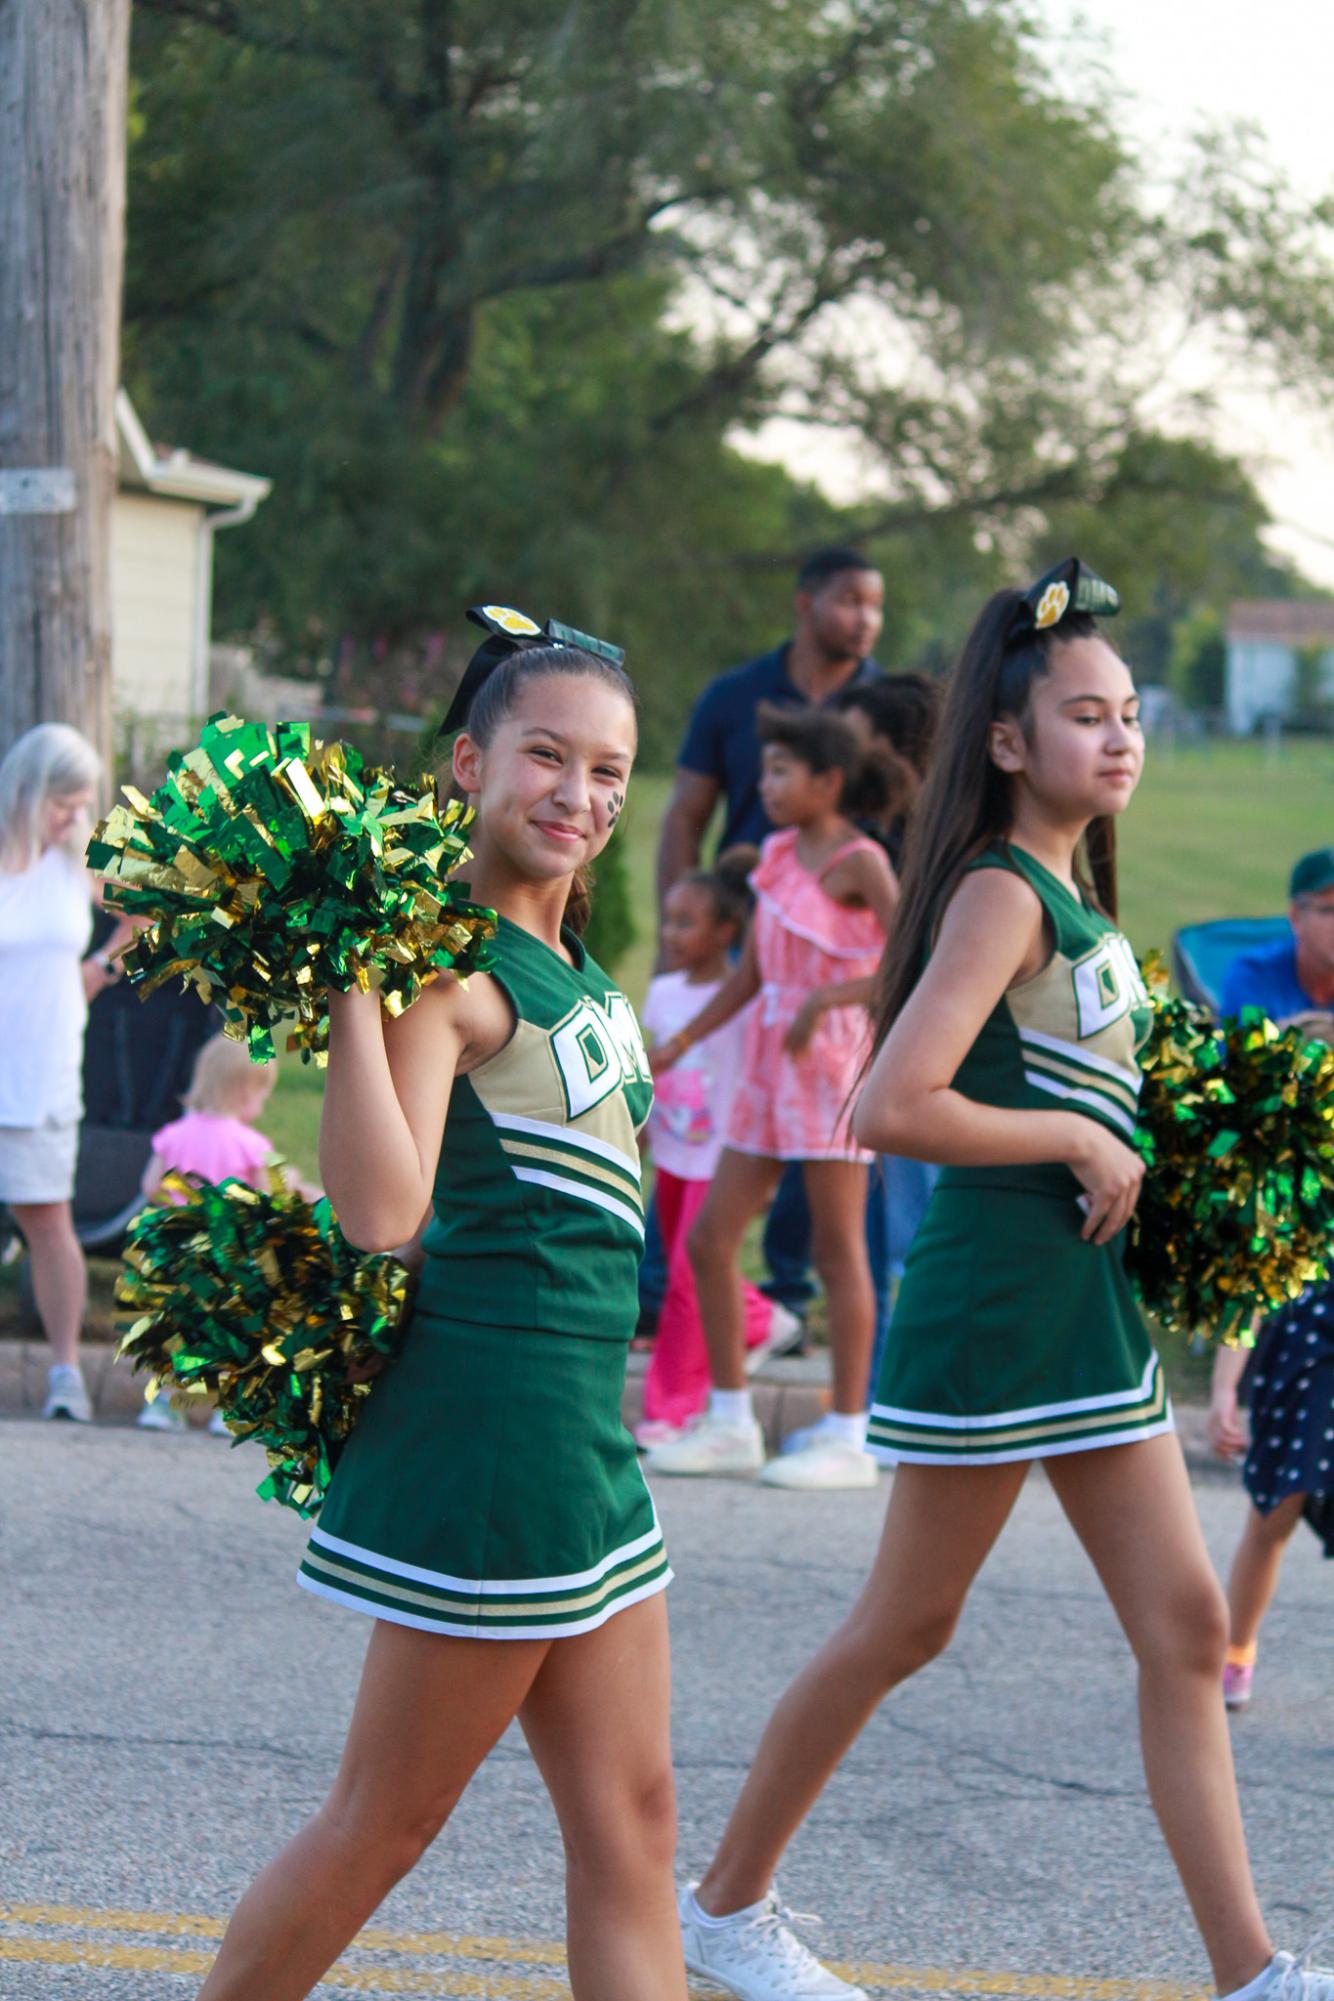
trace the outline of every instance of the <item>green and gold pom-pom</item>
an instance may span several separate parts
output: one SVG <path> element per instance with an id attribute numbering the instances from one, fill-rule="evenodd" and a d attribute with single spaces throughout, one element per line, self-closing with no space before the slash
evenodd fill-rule
<path id="1" fill-rule="evenodd" d="M 1294 1029 L 1281 1031 L 1256 1009 L 1221 1023 L 1188 1002 L 1166 997 L 1160 972 L 1151 964 L 1145 970 L 1156 989 L 1154 1027 L 1140 1059 L 1144 1074 L 1137 1143 L 1148 1165 L 1129 1239 L 1126 1262 L 1146 1310 L 1175 1332 L 1209 1334 L 1229 1344 L 1248 1341 L 1251 1316 L 1275 1312 L 1327 1275 L 1334 1250 L 1334 1050 Z"/>
<path id="2" fill-rule="evenodd" d="M 392 1255 L 360 1253 L 346 1243 L 325 1199 L 313 1205 L 288 1188 L 276 1169 L 267 1192 L 234 1180 L 218 1185 L 170 1173 L 163 1182 L 164 1200 L 147 1208 L 131 1223 L 117 1293 L 122 1354 L 151 1376 L 151 1390 L 180 1400 L 213 1398 L 235 1439 L 252 1439 L 266 1450 L 271 1471 L 256 1491 L 310 1517 L 320 1508 L 334 1465 L 372 1384 L 351 1378 L 392 1356 L 403 1331 L 409 1294 L 409 1273 Z"/>
<path id="3" fill-rule="evenodd" d="M 433 778 L 401 784 L 390 769 L 368 768 L 350 745 L 314 742 L 304 722 L 269 726 L 219 714 L 211 719 L 196 750 L 170 759 L 168 779 L 147 799 L 132 787 L 92 835 L 88 866 L 106 878 L 106 903 L 150 922 L 124 953 L 125 970 L 146 994 L 177 974 L 222 1008 L 228 1034 L 246 1040 L 257 1061 L 273 1056 L 273 1028 L 286 1019 L 295 1024 L 287 1045 L 321 1061 L 328 1047 L 324 989 L 378 988 L 387 1009 L 396 1015 L 444 970 L 465 974 L 486 965 L 495 917 L 450 889 L 447 878 L 468 859 L 465 807 L 440 800 Z"/>

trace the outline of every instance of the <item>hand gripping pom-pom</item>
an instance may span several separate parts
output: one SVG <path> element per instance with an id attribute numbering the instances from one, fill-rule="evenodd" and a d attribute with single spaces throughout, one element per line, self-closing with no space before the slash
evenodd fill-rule
<path id="1" fill-rule="evenodd" d="M 1232 1345 L 1248 1342 L 1251 1317 L 1275 1312 L 1328 1275 L 1334 1239 L 1334 1050 L 1294 1029 L 1281 1031 L 1255 1008 L 1219 1024 L 1195 1005 L 1166 996 L 1162 970 L 1151 963 L 1144 969 L 1156 996 L 1154 1025 L 1140 1060 L 1144 1075 L 1137 1144 L 1148 1165 L 1129 1239 L 1126 1263 L 1147 1311 L 1166 1327 L 1185 1334 L 1206 1333 Z"/>
<path id="2" fill-rule="evenodd" d="M 359 1253 L 342 1236 L 326 1200 L 312 1205 L 285 1186 L 275 1170 L 268 1193 L 234 1180 L 218 1185 L 171 1173 L 162 1183 L 166 1200 L 144 1210 L 131 1224 L 117 1294 L 122 1355 L 150 1374 L 158 1394 L 187 1399 L 214 1398 L 234 1439 L 252 1439 L 266 1450 L 271 1471 L 256 1491 L 309 1517 L 318 1512 L 336 1461 L 373 1384 L 365 1376 L 393 1355 L 404 1331 L 410 1284 L 406 1268 L 390 1255 Z"/>
<path id="3" fill-rule="evenodd" d="M 396 1015 L 444 970 L 464 975 L 487 965 L 495 914 L 465 901 L 446 879 L 470 858 L 464 837 L 469 814 L 457 801 L 441 802 L 432 778 L 401 784 L 390 769 L 368 768 L 352 746 L 313 742 L 308 724 L 264 725 L 221 714 L 210 719 L 197 749 L 169 760 L 169 777 L 148 799 L 132 788 L 96 829 L 88 848 L 89 867 L 106 878 L 106 902 L 129 915 L 151 920 L 124 952 L 125 971 L 145 994 L 179 974 L 222 1009 L 228 1033 L 245 1041 L 258 1061 L 273 1055 L 273 1028 L 286 1019 L 294 1023 L 287 1045 L 320 1062 L 328 1050 L 324 989 L 378 988 L 387 1009 Z"/>

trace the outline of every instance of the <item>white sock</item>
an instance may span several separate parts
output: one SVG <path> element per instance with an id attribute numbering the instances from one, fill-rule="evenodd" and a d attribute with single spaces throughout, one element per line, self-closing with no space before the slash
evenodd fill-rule
<path id="1" fill-rule="evenodd" d="M 860 1448 L 865 1442 L 867 1421 L 865 1413 L 843 1413 L 830 1411 L 821 1419 L 817 1429 L 823 1435 Z"/>
<path id="2" fill-rule="evenodd" d="M 749 1389 L 733 1390 L 722 1390 L 714 1388 L 710 1390 L 709 1415 L 720 1423 L 735 1427 L 745 1426 L 754 1422 L 752 1394 Z"/>
<path id="3" fill-rule="evenodd" d="M 1257 2001 L 1269 1985 L 1274 1975 L 1277 1957 L 1277 1953 L 1250 1983 L 1229 1993 L 1222 2001 Z"/>
<path id="4" fill-rule="evenodd" d="M 721 1916 L 715 1916 L 705 1911 L 700 1905 L 693 1888 L 689 1892 L 693 1918 L 704 1928 L 721 1928 L 731 1925 L 739 1919 L 749 1918 L 763 1909 L 768 1899 L 761 1899 L 758 1903 Z"/>

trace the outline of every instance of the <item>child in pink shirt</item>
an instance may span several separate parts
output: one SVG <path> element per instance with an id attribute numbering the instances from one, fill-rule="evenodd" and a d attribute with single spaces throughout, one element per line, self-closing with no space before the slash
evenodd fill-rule
<path id="1" fill-rule="evenodd" d="M 694 1279 L 686 1247 L 689 1228 L 702 1205 L 715 1170 L 740 1072 L 746 1016 L 740 1013 L 716 1032 L 693 1045 L 686 1057 L 658 1079 L 646 1140 L 655 1170 L 655 1196 L 668 1266 L 668 1280 L 644 1388 L 644 1421 L 636 1427 L 637 1442 L 646 1448 L 667 1442 L 707 1405 L 709 1366 Z M 755 849 L 737 849 L 721 859 L 713 872 L 694 870 L 675 884 L 664 902 L 661 945 L 670 969 L 652 980 L 640 1017 L 645 1030 L 657 1044 L 669 1042 L 719 991 L 730 969 L 729 955 L 739 947 L 751 909 L 746 876 L 756 856 Z M 799 1321 L 750 1285 L 744 1286 L 744 1322 L 749 1368 L 802 1332 Z"/>
<path id="2" fill-rule="evenodd" d="M 264 1162 L 274 1152 L 270 1141 L 250 1123 L 261 1114 L 276 1081 L 276 1065 L 253 1063 L 244 1045 L 219 1034 L 203 1045 L 196 1059 L 183 1115 L 153 1135 L 153 1150 L 142 1180 L 142 1192 L 150 1202 L 178 1200 L 160 1186 L 169 1171 L 191 1174 L 215 1184 L 232 1178 L 256 1187 L 262 1184 Z M 137 1422 L 149 1430 L 183 1430 L 189 1427 L 186 1416 L 162 1396 L 144 1403 Z M 211 1432 L 226 1434 L 226 1428 L 216 1411 L 208 1424 Z"/>

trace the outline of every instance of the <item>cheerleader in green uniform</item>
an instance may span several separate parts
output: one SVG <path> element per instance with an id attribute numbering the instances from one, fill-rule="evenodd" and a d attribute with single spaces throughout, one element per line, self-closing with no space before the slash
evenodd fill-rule
<path id="1" fill-rule="evenodd" d="M 634 699 L 614 648 L 496 606 L 473 616 L 489 630 L 451 709 L 455 781 L 476 806 L 470 891 L 499 914 L 495 966 L 463 983 L 443 978 L 395 1020 L 372 993 L 330 994 L 331 1044 L 320 1146 L 322 1177 L 350 1241 L 383 1250 L 411 1239 L 425 1212 L 424 1264 L 405 1348 L 379 1381 L 339 1463 L 300 1570 L 305 1588 L 376 1621 L 341 1767 L 328 1800 L 243 1896 L 201 1994 L 208 2001 L 295 2001 L 306 1995 L 439 1831 L 478 1766 L 516 1715 L 555 1804 L 567 1848 L 570 1986 L 580 2001 L 686 2001 L 673 1887 L 674 1805 L 669 1742 L 665 1548 L 619 1407 L 644 1230 L 636 1137 L 652 1097 L 646 1056 L 630 1006 L 568 927 L 583 867 L 602 850 L 623 807 L 636 743 Z"/>
<path id="2" fill-rule="evenodd" d="M 1334 2001 L 1334 1977 L 1273 1951 L 1250 1876 L 1219 1683 L 1228 1636 L 1227 1609 L 1204 1546 L 1158 1360 L 1127 1283 L 1121 1247 L 1144 1171 L 1132 1144 L 1148 1003 L 1130 947 L 1115 926 L 1114 818 L 1131 800 L 1144 753 L 1132 677 L 1094 621 L 1118 608 L 1114 591 L 1071 560 L 1025 592 L 999 592 L 977 620 L 951 684 L 932 770 L 912 830 L 877 1019 L 876 1049 L 853 1125 L 862 1146 L 946 1164 L 907 1263 L 871 1407 L 867 1449 L 897 1468 L 879 1555 L 853 1613 L 778 1704 L 711 1868 L 680 1900 L 687 1966 L 749 2001 L 862 1995 L 819 1964 L 793 1932 L 773 1890 L 773 1874 L 790 1838 L 881 1699 L 948 1644 L 972 1582 L 1012 1511 L 1032 1460 L 1040 1459 L 1112 1602 L 1138 1662 L 1143 1752 L 1152 1800 L 1200 1929 L 1220 1994 L 1258 2001 Z"/>

